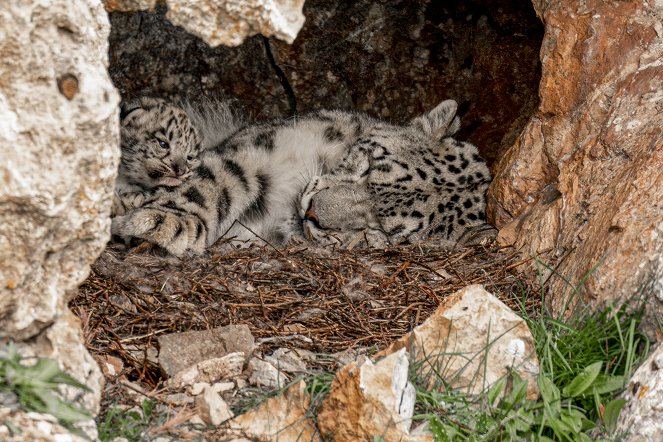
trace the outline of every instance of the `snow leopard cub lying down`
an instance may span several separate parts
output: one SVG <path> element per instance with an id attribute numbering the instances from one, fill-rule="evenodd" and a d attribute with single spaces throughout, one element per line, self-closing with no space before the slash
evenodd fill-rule
<path id="1" fill-rule="evenodd" d="M 121 126 L 121 159 L 116 182 L 112 212 L 112 216 L 121 215 L 134 208 L 141 206 L 147 198 L 160 188 L 178 186 L 191 177 L 195 168 L 200 164 L 198 156 L 203 149 L 216 145 L 237 129 L 241 123 L 226 102 L 204 101 L 196 106 L 186 103 L 181 107 L 160 99 L 144 97 L 122 103 L 120 116 Z"/>
<path id="2" fill-rule="evenodd" d="M 348 239 L 361 232 L 368 246 L 419 240 L 434 234 L 451 241 L 458 239 L 467 229 L 484 224 L 484 194 L 490 179 L 489 172 L 474 146 L 450 138 L 459 128 L 455 100 L 446 100 L 428 113 L 418 117 L 405 126 L 392 125 L 363 114 L 338 111 L 322 111 L 288 120 L 244 126 L 220 143 L 201 151 L 198 165 L 187 179 L 177 186 L 159 187 L 144 199 L 142 206 L 112 219 L 112 233 L 126 239 L 133 237 L 144 239 L 180 256 L 187 252 L 200 253 L 223 236 L 245 241 L 260 238 L 276 245 L 284 245 L 292 238 L 306 238 L 324 242 Z"/>

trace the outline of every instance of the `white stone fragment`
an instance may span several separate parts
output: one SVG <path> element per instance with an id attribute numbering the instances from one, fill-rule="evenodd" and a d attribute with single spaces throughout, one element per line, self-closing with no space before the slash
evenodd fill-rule
<path id="1" fill-rule="evenodd" d="M 173 24 L 181 26 L 190 33 L 203 39 L 211 46 L 225 45 L 230 46 L 236 46 L 240 44 L 248 37 L 258 34 L 266 36 L 273 36 L 292 44 L 305 20 L 302 11 L 304 0 L 222 0 L 208 1 L 168 0 L 168 8 L 167 17 Z"/>
<path id="2" fill-rule="evenodd" d="M 243 352 L 235 352 L 227 355 L 221 358 L 215 358 L 200 362 L 193 366 L 176 373 L 173 379 L 174 388 L 180 388 L 203 382 L 210 384 L 226 379 L 234 379 L 242 373 L 245 356 Z"/>
<path id="3" fill-rule="evenodd" d="M 287 375 L 280 371 L 270 363 L 255 357 L 250 360 L 248 365 L 249 377 L 249 384 L 271 388 L 280 388 L 286 385 L 288 381 Z"/>
<path id="4" fill-rule="evenodd" d="M 206 424 L 216 426 L 230 419 L 234 416 L 227 404 L 211 387 L 206 387 L 201 395 L 197 396 L 195 401 L 199 412 L 199 415 Z"/>

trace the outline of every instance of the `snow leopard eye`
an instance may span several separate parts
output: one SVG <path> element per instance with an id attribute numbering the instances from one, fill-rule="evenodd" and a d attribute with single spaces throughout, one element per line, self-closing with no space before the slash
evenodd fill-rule
<path id="1" fill-rule="evenodd" d="M 170 147 L 168 142 L 161 140 L 158 139 L 159 146 L 164 149 L 169 149 L 169 147 Z"/>
<path id="2" fill-rule="evenodd" d="M 196 158 L 192 155 L 188 155 L 186 158 L 188 162 L 190 162 L 194 160 Z"/>

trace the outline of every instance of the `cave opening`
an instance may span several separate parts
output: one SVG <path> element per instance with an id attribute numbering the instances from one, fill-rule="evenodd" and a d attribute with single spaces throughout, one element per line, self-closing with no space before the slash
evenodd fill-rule
<path id="1" fill-rule="evenodd" d="M 444 99 L 453 98 L 458 102 L 463 125 L 458 137 L 476 144 L 492 170 L 501 153 L 511 145 L 537 107 L 540 75 L 539 50 L 543 36 L 543 26 L 530 3 L 510 0 L 479 0 L 447 2 L 308 0 L 304 6 L 305 24 L 292 46 L 279 40 L 253 36 L 238 47 L 210 47 L 198 38 L 169 23 L 164 5 L 151 12 L 111 12 L 110 71 L 113 82 L 124 98 L 145 94 L 163 97 L 197 99 L 202 96 L 236 99 L 249 117 L 258 120 L 290 116 L 294 110 L 306 112 L 323 108 L 358 110 L 396 122 L 402 122 L 430 109 Z"/>

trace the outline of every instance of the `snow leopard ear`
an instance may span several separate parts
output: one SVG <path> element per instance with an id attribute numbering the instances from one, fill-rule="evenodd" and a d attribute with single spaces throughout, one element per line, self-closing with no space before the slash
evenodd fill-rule
<path id="1" fill-rule="evenodd" d="M 121 122 L 125 120 L 128 115 L 142 107 L 140 102 L 138 101 L 134 101 L 130 102 L 122 102 L 120 106 L 120 120 Z"/>
<path id="2" fill-rule="evenodd" d="M 455 100 L 445 100 L 429 112 L 413 119 L 410 124 L 413 127 L 432 137 L 436 140 L 440 140 L 456 133 L 460 127 L 460 119 L 456 116 L 457 104 Z"/>

